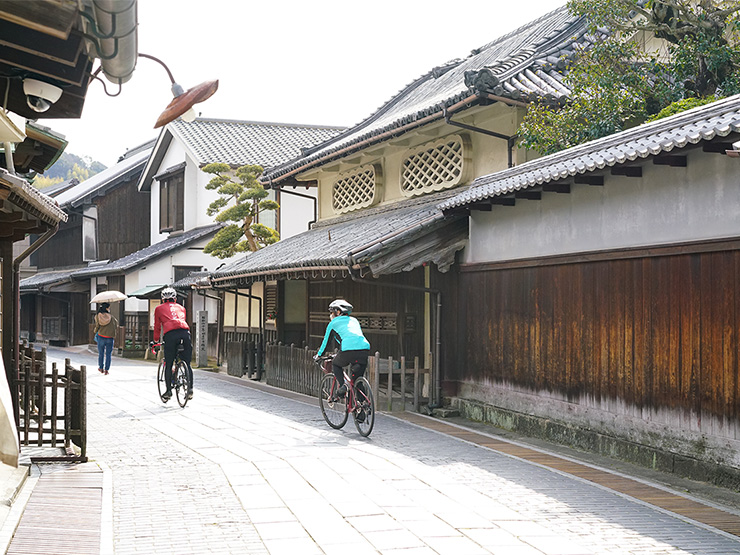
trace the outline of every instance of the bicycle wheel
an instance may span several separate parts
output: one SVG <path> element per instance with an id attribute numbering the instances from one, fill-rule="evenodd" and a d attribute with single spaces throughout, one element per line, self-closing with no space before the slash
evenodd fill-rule
<path id="1" fill-rule="evenodd" d="M 164 398 L 164 394 L 166 391 L 166 386 L 164 374 L 164 366 L 165 364 L 163 359 L 159 363 L 157 373 L 157 383 L 159 395 L 162 402 L 166 402 Z"/>
<path id="2" fill-rule="evenodd" d="M 365 377 L 360 377 L 355 380 L 355 393 L 356 407 L 353 413 L 356 428 L 362 437 L 368 437 L 373 428 L 375 417 L 375 407 L 373 394 L 369 383 Z"/>
<path id="3" fill-rule="evenodd" d="M 185 362 L 179 361 L 176 365 L 177 372 L 176 377 L 176 395 L 178 402 L 181 407 L 185 407 L 187 403 L 190 390 L 190 378 L 189 374 L 190 370 Z"/>
<path id="4" fill-rule="evenodd" d="M 320 384 L 319 395 L 319 402 L 323 416 L 328 424 L 335 429 L 339 429 L 344 426 L 348 418 L 347 406 L 345 398 L 335 399 L 334 394 L 338 388 L 338 384 L 333 374 L 326 374 L 323 378 Z"/>

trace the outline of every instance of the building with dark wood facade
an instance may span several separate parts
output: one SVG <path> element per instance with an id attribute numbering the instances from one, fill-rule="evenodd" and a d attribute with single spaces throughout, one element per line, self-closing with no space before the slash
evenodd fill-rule
<path id="1" fill-rule="evenodd" d="M 108 260 L 120 258 L 149 245 L 149 195 L 138 191 L 137 183 L 154 145 L 152 141 L 128 151 L 117 164 L 82 182 L 57 194 L 54 198 L 67 215 L 67 219 L 56 234 L 30 257 L 38 273 L 21 281 L 22 335 L 32 341 L 46 341 L 63 345 L 88 343 L 89 339 L 89 323 L 92 317 L 90 300 L 98 291 L 106 289 L 124 290 L 120 281 L 99 279 L 94 275 L 79 279 L 72 277 L 76 272 Z M 121 311 L 121 305 L 114 305 L 111 309 Z M 115 314 L 122 323 L 124 314 Z"/>

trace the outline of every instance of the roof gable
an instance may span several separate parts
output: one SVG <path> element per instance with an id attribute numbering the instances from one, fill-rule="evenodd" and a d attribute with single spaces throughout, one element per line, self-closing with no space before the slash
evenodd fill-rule
<path id="1" fill-rule="evenodd" d="M 267 171 L 263 179 L 277 182 L 300 171 L 323 164 L 419 125 L 444 117 L 446 113 L 477 103 L 483 96 L 496 93 L 495 99 L 514 104 L 520 104 L 536 97 L 559 99 L 569 94 L 560 74 L 564 61 L 574 55 L 576 44 L 587 44 L 585 20 L 569 14 L 566 7 L 562 7 L 476 50 L 466 59 L 452 61 L 433 69 L 407 86 L 372 115 L 335 138 L 317 146 L 299 157 Z"/>
<path id="2" fill-rule="evenodd" d="M 103 194 L 113 187 L 137 176 L 143 169 L 152 151 L 151 147 L 123 158 L 116 164 L 64 191 L 55 196 L 55 200 L 64 208 L 73 208 L 78 206 L 98 195 Z"/>
<path id="3" fill-rule="evenodd" d="M 199 167 L 211 163 L 226 163 L 235 167 L 250 164 L 260 165 L 266 168 L 280 164 L 301 154 L 304 149 L 328 140 L 343 131 L 342 127 L 199 118 L 189 123 L 178 119 L 167 125 L 161 134 L 151 160 L 139 185 L 139 190 L 149 190 L 155 174 L 160 171 L 159 166 L 172 140 L 178 140 L 192 157 Z"/>

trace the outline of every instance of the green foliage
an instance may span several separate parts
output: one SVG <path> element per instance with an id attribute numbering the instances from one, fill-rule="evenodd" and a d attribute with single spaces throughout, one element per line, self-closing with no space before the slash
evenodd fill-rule
<path id="1" fill-rule="evenodd" d="M 35 176 L 33 182 L 34 186 L 40 189 L 74 178 L 81 182 L 107 168 L 99 162 L 93 161 L 88 157 L 83 158 L 64 151 L 57 161 L 42 175 Z"/>
<path id="2" fill-rule="evenodd" d="M 254 251 L 279 240 L 279 234 L 275 230 L 257 222 L 259 214 L 264 211 L 278 210 L 279 204 L 266 198 L 269 194 L 259 182 L 263 167 L 256 165 L 247 165 L 239 167 L 233 173 L 229 164 L 213 163 L 205 166 L 202 171 L 214 175 L 205 187 L 210 190 L 216 190 L 220 196 L 207 207 L 207 214 L 215 217 L 216 221 L 225 223 L 234 222 L 221 229 L 205 247 L 204 252 L 223 259 L 245 251 Z"/>
<path id="3" fill-rule="evenodd" d="M 653 121 L 668 117 L 687 110 L 713 102 L 719 99 L 715 96 L 710 96 L 705 98 L 690 98 L 677 101 L 669 105 L 656 114 L 650 117 L 647 121 Z"/>
<path id="4" fill-rule="evenodd" d="M 582 54 L 563 79 L 572 91 L 567 105 L 556 108 L 543 104 L 531 104 L 518 132 L 521 146 L 548 154 L 617 132 L 644 121 L 675 102 L 685 99 L 722 97 L 740 92 L 740 52 L 737 39 L 739 3 L 735 0 L 570 0 L 568 6 L 573 13 L 587 18 L 594 36 L 601 30 L 608 29 L 609 33 Z M 661 53 L 642 52 L 638 31 L 655 35 L 665 40 L 666 46 Z"/>

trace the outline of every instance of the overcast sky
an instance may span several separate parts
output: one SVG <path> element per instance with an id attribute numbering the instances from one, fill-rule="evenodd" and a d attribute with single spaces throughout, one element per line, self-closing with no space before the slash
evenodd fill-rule
<path id="1" fill-rule="evenodd" d="M 271 122 L 351 126 L 365 118 L 413 80 L 450 59 L 467 57 L 471 51 L 564 4 L 567 0 L 545 0 L 441 2 L 437 0 L 374 0 L 368 3 L 349 0 L 271 0 L 261 2 L 240 0 L 138 0 L 139 51 L 162 59 L 185 90 L 205 81 L 219 79 L 219 89 L 214 96 L 194 108 L 204 117 Z M 125 151 L 159 135 L 152 125 L 172 98 L 169 80 L 163 68 L 151 60 L 139 58 L 133 77 L 116 97 L 107 97 L 100 82 L 91 83 L 80 120 L 40 120 L 70 141 L 66 152 L 88 156 L 110 167 Z M 117 92 L 118 88 L 106 82 L 109 92 Z"/>

